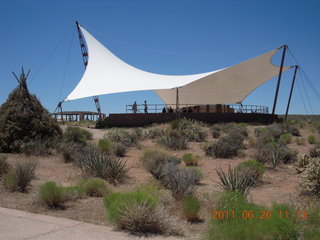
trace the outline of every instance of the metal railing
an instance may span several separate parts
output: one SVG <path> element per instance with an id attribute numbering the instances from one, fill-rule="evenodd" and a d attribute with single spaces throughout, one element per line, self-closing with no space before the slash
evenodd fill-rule
<path id="1" fill-rule="evenodd" d="M 253 105 L 231 104 L 202 105 L 192 104 L 178 104 L 178 112 L 202 113 L 253 113 L 268 114 L 269 110 L 266 106 Z M 145 104 L 134 104 L 132 105 L 126 105 L 126 113 L 140 114 L 141 113 L 177 113 L 176 109 L 177 105 L 175 104 L 147 104 L 147 108 L 145 108 Z"/>

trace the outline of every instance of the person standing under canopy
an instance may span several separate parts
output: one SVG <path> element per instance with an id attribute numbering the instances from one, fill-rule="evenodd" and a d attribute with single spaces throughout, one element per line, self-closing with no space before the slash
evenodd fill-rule
<path id="1" fill-rule="evenodd" d="M 137 105 L 136 101 L 135 101 L 132 106 L 132 110 L 134 114 L 135 113 L 136 115 L 137 111 Z"/>
<path id="2" fill-rule="evenodd" d="M 148 107 L 146 99 L 144 102 L 144 113 L 148 113 Z"/>

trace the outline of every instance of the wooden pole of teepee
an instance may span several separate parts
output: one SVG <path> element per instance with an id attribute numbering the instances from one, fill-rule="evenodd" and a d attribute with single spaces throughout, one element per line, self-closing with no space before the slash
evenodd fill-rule
<path id="1" fill-rule="evenodd" d="M 292 95 L 295 82 L 296 76 L 297 71 L 299 67 L 296 65 L 295 67 L 294 74 L 291 87 L 290 92 L 290 93 L 287 106 L 285 115 L 285 119 L 287 119 L 289 109 L 291 101 L 291 99 Z"/>

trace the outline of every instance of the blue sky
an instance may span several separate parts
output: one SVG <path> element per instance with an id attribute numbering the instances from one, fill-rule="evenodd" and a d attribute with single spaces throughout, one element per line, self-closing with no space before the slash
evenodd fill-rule
<path id="1" fill-rule="evenodd" d="M 190 74 L 210 71 L 233 65 L 285 44 L 291 49 L 306 73 L 319 92 L 320 90 L 319 70 L 320 64 L 320 0 L 296 1 L 253 0 L 249 1 L 181 0 L 58 0 L 51 1 L 44 0 L 0 0 L 0 22 L 1 26 L 0 45 L 1 52 L 0 65 L 0 105 L 4 102 L 8 95 L 17 84 L 11 72 L 20 73 L 21 66 L 31 70 L 29 82 L 29 90 L 38 96 L 44 106 L 50 111 L 54 110 L 58 102 L 66 97 L 78 83 L 84 71 L 78 39 L 75 34 L 75 21 L 77 20 L 93 35 L 119 57 L 131 65 L 147 71 L 163 74 Z M 152 91 L 113 94 L 100 97 L 103 113 L 125 112 L 125 105 L 136 101 L 141 104 L 145 99 L 150 103 L 161 103 L 160 98 Z M 245 99 L 244 104 L 266 105 L 272 107 L 277 79 L 273 79 L 257 89 Z M 319 100 L 310 89 L 304 79 L 297 75 L 308 113 L 320 114 Z M 285 113 L 293 71 L 287 71 L 283 77 L 276 113 Z M 92 97 L 65 103 L 63 107 L 67 110 L 95 110 Z M 290 113 L 307 114 L 297 86 L 294 91 Z M 312 112 L 305 96 L 303 81 L 312 107 Z M 286 60 L 286 64 L 295 64 L 288 53 Z M 280 64 L 280 56 L 275 56 L 274 63 Z"/>

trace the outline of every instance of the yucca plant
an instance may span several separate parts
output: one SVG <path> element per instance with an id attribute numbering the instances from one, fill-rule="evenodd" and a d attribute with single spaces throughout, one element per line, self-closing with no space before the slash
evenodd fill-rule
<path id="1" fill-rule="evenodd" d="M 219 184 L 224 190 L 229 191 L 236 191 L 240 192 L 245 195 L 246 195 L 253 186 L 255 183 L 253 176 L 252 169 L 250 168 L 244 173 L 235 168 L 236 169 L 231 169 L 230 164 L 227 173 L 225 173 L 222 169 L 216 170 L 220 180 Z"/>

